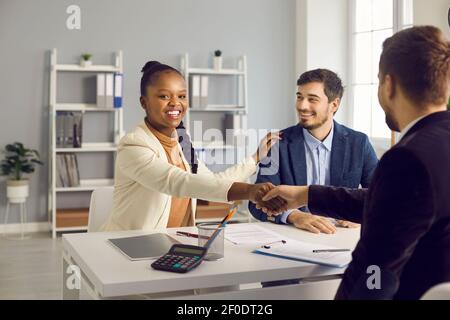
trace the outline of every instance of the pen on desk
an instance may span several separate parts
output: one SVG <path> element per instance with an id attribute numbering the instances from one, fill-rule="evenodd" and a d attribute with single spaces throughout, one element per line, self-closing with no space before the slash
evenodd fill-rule
<path id="1" fill-rule="evenodd" d="M 313 253 L 332 252 L 344 252 L 351 251 L 351 249 L 315 249 L 317 250 L 312 250 Z"/>
<path id="2" fill-rule="evenodd" d="M 198 234 L 190 233 L 188 232 L 178 231 L 177 230 L 176 235 L 189 237 L 198 238 L 199 236 Z M 206 236 L 202 236 L 202 238 L 207 239 L 208 239 L 210 238 Z"/>

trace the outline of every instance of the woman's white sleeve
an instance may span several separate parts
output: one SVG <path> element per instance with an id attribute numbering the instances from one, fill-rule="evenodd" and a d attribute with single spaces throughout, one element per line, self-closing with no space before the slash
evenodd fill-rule
<path id="1" fill-rule="evenodd" d="M 228 192 L 233 182 L 233 174 L 211 177 L 211 175 L 193 174 L 184 171 L 173 165 L 159 158 L 155 152 L 146 145 L 144 141 L 139 141 L 136 137 L 127 143 L 124 143 L 119 149 L 117 157 L 117 167 L 122 173 L 131 179 L 152 190 L 178 197 L 187 197 L 204 199 L 210 201 L 227 202 L 227 198 Z"/>

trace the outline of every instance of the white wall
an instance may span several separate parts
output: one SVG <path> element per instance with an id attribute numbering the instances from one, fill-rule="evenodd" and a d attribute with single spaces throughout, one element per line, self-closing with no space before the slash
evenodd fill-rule
<path id="1" fill-rule="evenodd" d="M 297 0 L 296 21 L 296 65 L 297 77 L 304 71 L 319 68 L 327 68 L 337 73 L 343 81 L 345 87 L 348 83 L 348 54 L 349 50 L 348 39 L 348 0 Z M 345 125 L 349 125 L 350 112 L 347 106 L 347 91 L 343 98 L 340 109 L 335 116 L 336 120 Z"/>
<path id="2" fill-rule="evenodd" d="M 450 6 L 450 0 L 414 0 L 413 4 L 414 8 L 413 9 L 414 13 L 413 15 L 414 25 L 433 25 L 440 28 L 445 34 L 447 38 L 450 38 L 450 28 L 448 24 L 448 10 Z"/>

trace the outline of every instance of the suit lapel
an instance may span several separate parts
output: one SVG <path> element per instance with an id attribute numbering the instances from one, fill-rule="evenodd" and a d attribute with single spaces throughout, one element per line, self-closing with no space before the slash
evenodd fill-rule
<path id="1" fill-rule="evenodd" d="M 295 134 L 291 138 L 288 145 L 290 163 L 294 176 L 294 180 L 296 185 L 306 185 L 307 183 L 306 161 L 304 141 L 303 133 L 301 127 L 297 126 L 295 130 Z"/>

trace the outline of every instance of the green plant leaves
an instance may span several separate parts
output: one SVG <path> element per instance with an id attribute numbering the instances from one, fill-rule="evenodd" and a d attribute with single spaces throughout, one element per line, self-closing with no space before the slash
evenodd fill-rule
<path id="1" fill-rule="evenodd" d="M 23 144 L 19 142 L 14 142 L 13 144 L 9 144 L 5 146 L 4 152 L 6 153 L 5 158 L 1 162 L 1 175 L 9 175 L 13 176 L 15 180 L 20 180 L 22 176 L 22 173 L 31 173 L 35 172 L 35 165 L 43 165 L 44 163 L 40 160 L 40 156 L 37 150 L 25 148 Z"/>

